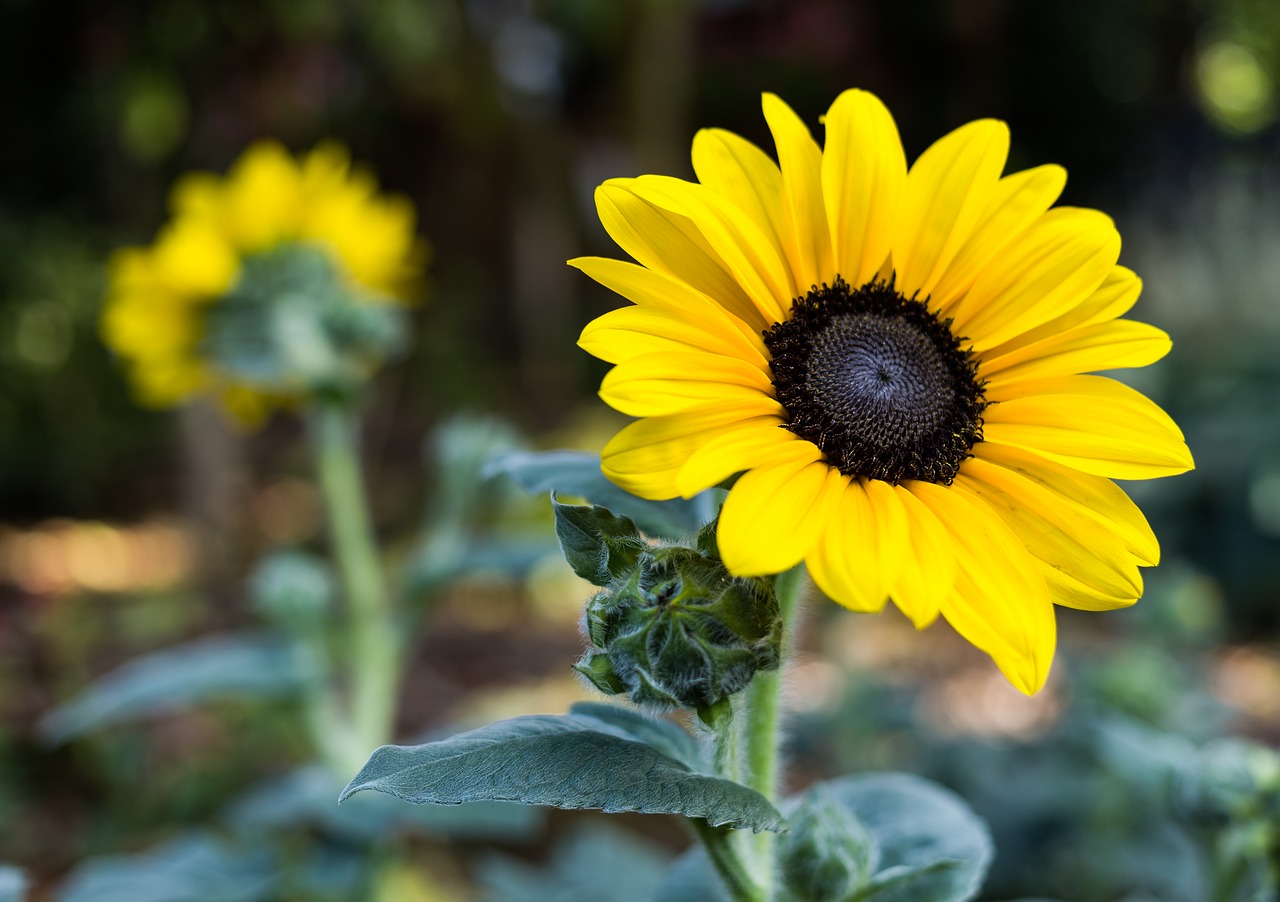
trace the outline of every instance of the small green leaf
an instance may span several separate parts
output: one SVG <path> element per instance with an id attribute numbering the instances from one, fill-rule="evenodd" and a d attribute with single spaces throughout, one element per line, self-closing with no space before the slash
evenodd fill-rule
<path id="1" fill-rule="evenodd" d="M 238 848 L 203 833 L 192 833 L 180 836 L 141 854 L 102 857 L 89 860 L 75 869 L 59 894 L 59 902 L 255 902 L 276 897 L 275 886 L 280 874 L 280 863 L 270 851 L 260 846 L 250 849 Z"/>
<path id="2" fill-rule="evenodd" d="M 840 778 L 820 784 L 835 802 L 853 812 L 866 828 L 879 851 L 878 870 L 849 902 L 965 902 L 979 893 L 994 852 L 987 827 L 958 796 L 936 784 L 913 775 L 893 773 L 879 773 Z"/>
<path id="3" fill-rule="evenodd" d="M 146 716 L 173 711 L 217 697 L 238 696 L 282 696 L 296 691 L 305 680 L 303 666 L 286 642 L 272 635 L 253 634 L 225 636 L 200 640 L 139 657 L 102 676 L 79 695 L 45 715 L 38 728 L 52 742 L 62 742 L 86 732 Z"/>
<path id="4" fill-rule="evenodd" d="M 696 742 L 679 738 L 666 727 L 641 723 L 641 715 L 619 714 L 610 706 L 590 705 L 561 716 L 532 715 L 496 723 L 441 741 L 413 747 L 386 746 L 378 749 L 342 793 L 339 801 L 368 788 L 414 803 L 457 804 L 476 800 L 512 801 L 571 809 L 591 808 L 611 812 L 667 813 L 707 819 L 708 823 L 756 831 L 781 829 L 783 818 L 763 796 L 751 789 L 705 771 L 696 755 Z"/>
<path id="5" fill-rule="evenodd" d="M 817 784 L 805 797 L 799 808 L 788 819 L 788 831 L 780 840 L 778 853 L 780 868 L 787 886 L 801 902 L 843 902 L 865 885 L 877 867 L 879 850 L 866 827 L 852 811 L 838 803 L 824 784 Z"/>
<path id="6" fill-rule="evenodd" d="M 598 455 L 578 451 L 558 450 L 545 452 L 516 451 L 499 454 L 491 459 L 484 472 L 488 476 L 506 474 L 527 491 L 537 493 L 552 492 L 583 497 L 592 503 L 629 518 L 646 534 L 657 537 L 678 538 L 694 532 L 715 516 L 717 501 L 714 489 L 687 500 L 651 501 L 634 496 L 610 481 L 602 472 Z"/>
<path id="7" fill-rule="evenodd" d="M 25 899 L 28 882 L 23 872 L 17 868 L 7 865 L 0 864 L 0 902 L 21 902 Z"/>
<path id="8" fill-rule="evenodd" d="M 604 507 L 562 504 L 552 494 L 556 533 L 566 560 L 577 575 L 596 586 L 604 586 L 634 567 L 646 545 L 633 521 L 627 517 L 615 515 Z"/>

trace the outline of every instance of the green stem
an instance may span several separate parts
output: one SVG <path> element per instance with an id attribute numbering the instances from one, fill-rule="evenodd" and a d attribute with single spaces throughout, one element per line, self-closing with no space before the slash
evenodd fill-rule
<path id="1" fill-rule="evenodd" d="M 782 616 L 784 648 L 779 670 L 755 675 L 746 691 L 745 706 L 746 722 L 745 729 L 747 784 L 776 804 L 779 781 L 779 757 L 781 714 L 780 695 L 785 664 L 789 656 L 795 610 L 805 582 L 805 570 L 801 564 L 789 571 L 777 576 L 775 586 Z M 765 899 L 772 899 L 774 891 L 774 838 L 772 833 L 764 831 L 753 836 L 743 836 L 744 842 L 750 844 L 750 858 L 757 866 L 756 880 L 764 887 Z"/>
<path id="2" fill-rule="evenodd" d="M 724 886 L 733 902 L 766 902 L 765 891 L 753 881 L 744 868 L 733 844 L 733 831 L 723 827 L 713 827 L 703 818 L 690 818 L 689 822 L 701 840 L 713 865 L 722 879 Z"/>
<path id="3" fill-rule="evenodd" d="M 350 720 L 354 729 L 354 768 L 358 768 L 372 749 L 391 741 L 400 667 L 400 654 L 393 609 L 388 596 L 373 535 L 359 462 L 356 419 L 352 406 L 338 399 L 319 400 L 313 416 L 313 435 L 321 486 L 327 503 L 332 550 L 340 572 L 346 600 L 351 642 L 349 664 L 351 676 Z"/>

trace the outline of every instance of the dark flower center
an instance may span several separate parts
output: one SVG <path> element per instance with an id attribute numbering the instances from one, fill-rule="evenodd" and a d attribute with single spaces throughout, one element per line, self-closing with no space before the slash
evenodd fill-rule
<path id="1" fill-rule="evenodd" d="M 961 350 L 961 339 L 921 301 L 903 297 L 890 282 L 872 281 L 855 290 L 838 276 L 832 285 L 817 287 L 792 303 L 792 317 L 765 330 L 764 341 L 772 355 L 773 385 L 790 418 L 786 428 L 817 445 L 843 474 L 897 483 L 908 478 L 950 485 L 974 444 L 982 440 L 982 412 L 986 404 L 971 350 Z"/>

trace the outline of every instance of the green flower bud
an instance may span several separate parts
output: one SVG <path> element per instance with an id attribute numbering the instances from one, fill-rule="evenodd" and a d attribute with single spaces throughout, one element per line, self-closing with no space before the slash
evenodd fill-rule
<path id="1" fill-rule="evenodd" d="M 587 606 L 583 628 L 592 646 L 575 668 L 603 692 L 628 695 L 635 703 L 662 708 L 685 707 L 701 711 L 744 689 L 756 672 L 778 667 L 782 624 L 771 580 L 760 578 L 734 578 L 718 559 L 690 547 L 668 545 L 620 555 L 630 567 L 615 566 L 620 557 L 616 550 L 608 558 L 618 572 Z"/>
<path id="2" fill-rule="evenodd" d="M 837 902 L 852 897 L 874 873 L 879 855 L 873 838 L 855 814 L 837 803 L 826 788 L 814 787 L 788 821 L 788 831 L 780 837 L 779 862 L 786 887 L 798 902 Z"/>
<path id="3" fill-rule="evenodd" d="M 309 628 L 321 622 L 329 611 L 335 593 L 331 577 L 323 562 L 311 555 L 295 550 L 275 553 L 267 558 L 257 567 L 250 580 L 250 590 L 253 603 L 268 619 L 292 629 Z"/>

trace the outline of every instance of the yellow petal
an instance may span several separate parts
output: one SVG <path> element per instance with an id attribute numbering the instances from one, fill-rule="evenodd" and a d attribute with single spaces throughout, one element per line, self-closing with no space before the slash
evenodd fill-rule
<path id="1" fill-rule="evenodd" d="M 707 441 L 694 451 L 677 474 L 677 485 L 680 495 L 687 498 L 734 475 L 754 468 L 773 465 L 788 455 L 787 443 L 803 440 L 785 428 L 783 416 L 760 416 L 740 423 L 738 429 Z"/>
<path id="2" fill-rule="evenodd" d="M 608 258 L 585 257 L 570 260 L 569 264 L 577 268 L 596 281 L 642 307 L 651 307 L 695 323 L 704 324 L 718 331 L 736 331 L 764 359 L 769 359 L 759 331 L 726 310 L 706 295 L 677 279 L 638 265 Z"/>
<path id="3" fill-rule="evenodd" d="M 1072 508 L 1075 512 L 1094 517 L 1101 526 L 1113 531 L 1141 566 L 1155 566 L 1160 558 L 1158 541 L 1141 511 L 1122 489 L 1109 479 L 1085 473 L 1021 449 L 985 441 L 974 446 L 973 452 L 976 457 L 1007 469 L 1051 493 L 1057 505 Z"/>
<path id="4" fill-rule="evenodd" d="M 1011 381 L 1059 376 L 1102 370 L 1145 366 L 1165 357 L 1172 344 L 1166 332 L 1146 324 L 1122 319 L 1085 326 L 1031 343 L 996 357 L 984 356 L 979 368 L 979 376 L 987 380 L 989 395 Z"/>
<path id="5" fill-rule="evenodd" d="M 739 332 L 720 318 L 698 316 L 698 311 L 689 310 L 677 315 L 661 309 L 635 306 L 612 311 L 593 320 L 583 330 L 577 345 L 606 362 L 617 363 L 642 355 L 668 351 L 682 352 L 701 351 L 738 358 L 761 368 L 767 367 L 768 361 L 760 350 Z"/>
<path id="6" fill-rule="evenodd" d="M 1074 329 L 1110 321 L 1122 315 L 1132 308 L 1140 294 L 1142 286 L 1141 280 L 1130 270 L 1122 266 L 1114 266 L 1096 289 L 1079 304 L 1061 314 L 986 351 L 983 356 L 994 358 Z"/>
<path id="7" fill-rule="evenodd" d="M 622 429 L 602 450 L 602 470 L 609 479 L 636 495 L 653 500 L 664 500 L 680 496 L 675 477 L 693 453 L 706 442 L 737 429 L 740 423 L 762 416 L 782 416 L 783 410 L 775 400 L 761 396 L 753 399 L 718 403 L 670 416 L 645 418 Z"/>
<path id="8" fill-rule="evenodd" d="M 1057 208 L 1045 214 L 986 267 L 967 294 L 953 309 L 955 332 L 968 337 L 977 351 L 986 351 L 1077 306 L 1098 288 L 1113 268 L 1120 251 L 1120 237 L 1109 219 L 1096 211 Z"/>
<path id="9" fill-rule="evenodd" d="M 733 202 L 770 244 L 779 260 L 787 260 L 781 237 L 787 227 L 782 202 L 782 177 L 777 164 L 757 146 L 735 134 L 721 129 L 701 129 L 693 140 L 692 161 L 698 181 Z"/>
<path id="10" fill-rule="evenodd" d="M 631 416 L 659 416 L 673 414 L 710 403 L 757 397 L 773 397 L 773 387 L 769 377 L 761 368 L 737 358 L 697 352 L 665 352 L 632 358 L 614 367 L 603 380 L 599 395 L 612 407 Z"/>
<path id="11" fill-rule="evenodd" d="M 175 219 L 158 234 L 154 249 L 154 259 L 157 273 L 174 292 L 209 299 L 219 296 L 227 291 L 234 281 L 239 269 L 238 256 L 220 231 L 209 221 L 192 218 Z"/>
<path id="12" fill-rule="evenodd" d="M 806 561 L 813 580 L 827 596 L 850 609 L 866 613 L 876 613 L 882 609 L 899 570 L 904 564 L 904 550 L 909 549 L 907 516 L 888 483 L 875 480 L 849 480 L 825 532 Z"/>
<path id="13" fill-rule="evenodd" d="M 892 486 L 894 497 L 906 518 L 908 545 L 890 589 L 895 605 L 909 617 L 917 629 L 923 629 L 935 620 L 944 601 L 953 594 L 957 568 L 956 554 L 950 536 L 933 512 L 904 486 Z"/>
<path id="14" fill-rule="evenodd" d="M 1066 172 L 1061 166 L 1045 165 L 1006 176 L 1000 179 L 991 195 L 988 207 L 973 233 L 941 276 L 931 293 L 933 305 L 944 312 L 971 287 L 984 267 L 1002 251 L 1011 241 L 1023 232 L 1057 200 L 1066 183 Z"/>
<path id="15" fill-rule="evenodd" d="M 1132 556 L 1111 530 L 1097 520 L 1067 505 L 1059 504 L 1055 495 L 1007 469 L 981 459 L 967 460 L 952 487 L 976 496 L 998 514 L 1031 555 L 1043 563 L 1041 571 L 1050 587 L 1053 601 L 1082 603 L 1090 610 L 1104 610 L 1133 604 L 1142 592 L 1142 581 Z M 1052 591 L 1055 587 L 1064 589 L 1062 596 Z"/>
<path id="16" fill-rule="evenodd" d="M 1088 473 L 1111 478 L 1141 479 L 1172 475 L 1189 470 L 1195 465 L 1177 426 L 1158 406 L 1137 392 L 1106 377 L 1077 375 L 1051 379 L 1022 381 L 1005 386 L 984 413 L 984 439 L 1024 449 Z"/>
<path id="17" fill-rule="evenodd" d="M 666 176 L 645 175 L 627 183 L 637 196 L 661 208 L 691 220 L 752 300 L 762 316 L 769 321 L 780 321 L 796 292 L 792 276 L 771 239 L 777 237 L 762 231 L 730 200 L 705 186 Z"/>
<path id="18" fill-rule="evenodd" d="M 906 177 L 906 161 L 898 131 L 891 115 L 879 98 L 863 90 L 846 90 L 834 102 L 825 116 L 826 136 L 822 162 L 822 185 L 828 226 L 831 237 L 834 269 L 856 289 L 874 277 L 888 256 Z"/>
<path id="19" fill-rule="evenodd" d="M 251 145 L 236 162 L 228 174 L 223 191 L 223 211 L 227 233 L 238 249 L 249 252 L 262 250 L 296 235 L 300 218 L 301 180 L 298 164 L 278 141 L 264 140 Z"/>
<path id="20" fill-rule="evenodd" d="M 756 330 L 762 330 L 772 323 L 762 316 L 753 301 L 739 284 L 693 222 L 686 217 L 670 212 L 637 196 L 628 184 L 621 180 L 611 180 L 597 188 L 595 196 L 601 223 L 616 243 L 642 266 L 681 281 L 714 300 Z"/>
<path id="21" fill-rule="evenodd" d="M 726 568 L 736 575 L 763 575 L 783 572 L 801 561 L 810 550 L 828 524 L 831 508 L 840 496 L 840 489 L 847 478 L 821 460 L 817 460 L 818 449 L 809 442 L 793 442 L 786 445 L 788 459 L 772 466 L 756 468 L 746 473 L 734 484 L 722 508 L 717 534 L 719 549 Z"/>
<path id="22" fill-rule="evenodd" d="M 1010 132 L 1004 122 L 987 119 L 973 122 L 959 128 L 937 141 L 920 156 L 908 173 L 902 211 L 893 245 L 893 258 L 897 273 L 897 289 L 909 297 L 918 292 L 923 297 L 929 295 L 956 255 L 973 234 L 989 205 L 1007 157 Z"/>
<path id="23" fill-rule="evenodd" d="M 910 492 L 925 503 L 951 535 L 958 562 L 955 591 L 942 605 L 942 615 L 967 640 L 990 655 L 1009 681 L 1023 693 L 1032 694 L 1043 686 L 1052 663 L 1056 638 L 1056 624 L 1046 585 L 1025 549 L 992 509 L 951 488 L 915 481 L 906 483 Z"/>
<path id="24" fill-rule="evenodd" d="M 189 216 L 207 219 L 216 223 L 221 221 L 222 211 L 222 200 L 221 181 L 215 174 L 206 172 L 191 172 L 178 177 L 170 191 L 169 202 L 171 213 L 176 217 Z"/>
<path id="25" fill-rule="evenodd" d="M 762 96 L 763 112 L 774 139 L 782 175 L 782 206 L 787 225 L 781 239 L 797 285 L 801 292 L 820 283 L 828 283 L 834 278 L 835 272 L 822 192 L 822 153 L 805 124 L 786 103 L 770 92 Z"/>

